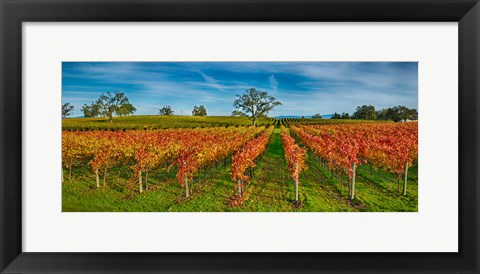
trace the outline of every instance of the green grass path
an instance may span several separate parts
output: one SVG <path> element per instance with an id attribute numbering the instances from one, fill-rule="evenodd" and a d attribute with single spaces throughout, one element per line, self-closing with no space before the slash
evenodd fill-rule
<path id="1" fill-rule="evenodd" d="M 299 197 L 304 207 L 297 209 L 293 207 L 294 195 L 294 185 L 289 173 L 288 166 L 285 159 L 280 134 L 280 129 L 276 128 L 269 144 L 255 172 L 254 178 L 249 189 L 251 193 L 248 205 L 252 210 L 259 211 L 313 211 L 317 212 L 322 211 L 355 211 L 356 209 L 350 205 L 348 201 L 341 196 L 322 174 L 313 168 L 310 168 L 302 172 L 300 176 Z M 309 159 L 307 165 L 311 164 Z"/>

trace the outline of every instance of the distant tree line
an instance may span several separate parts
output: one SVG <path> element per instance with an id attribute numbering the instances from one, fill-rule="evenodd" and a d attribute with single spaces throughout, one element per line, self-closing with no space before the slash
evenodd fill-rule
<path id="1" fill-rule="evenodd" d="M 330 119 L 352 119 L 349 114 L 350 113 L 347 113 L 343 112 L 342 114 L 338 114 L 336 111 L 334 114 L 333 113 Z"/>
<path id="2" fill-rule="evenodd" d="M 416 109 L 410 109 L 404 106 L 396 106 L 396 107 L 384 109 L 380 110 L 376 112 L 378 121 L 379 120 L 392 120 L 397 122 L 400 121 L 414 120 L 418 120 L 418 113 Z"/>
<path id="3" fill-rule="evenodd" d="M 108 92 L 106 93 L 102 93 L 97 100 L 88 105 L 85 103 L 81 109 L 85 118 L 98 117 L 108 117 L 111 123 L 114 115 L 119 116 L 126 116 L 132 114 L 137 110 L 129 101 L 128 97 L 123 92 L 116 92 L 112 93 Z M 74 110 L 74 106 L 67 102 L 68 103 L 62 104 L 62 119 L 72 115 Z M 197 106 L 195 105 L 192 112 L 192 116 L 207 116 L 207 111 L 204 105 Z M 159 109 L 159 115 L 165 115 L 167 116 L 174 115 L 174 111 L 171 106 L 167 105 Z"/>
<path id="4" fill-rule="evenodd" d="M 207 116 L 207 111 L 204 105 L 197 106 L 195 105 L 192 111 L 192 116 Z M 167 116 L 171 116 L 174 115 L 174 111 L 171 106 L 167 105 L 168 106 L 163 106 L 163 107 L 159 109 L 159 115 Z"/>
<path id="5" fill-rule="evenodd" d="M 332 114 L 331 119 L 352 119 L 375 120 L 389 120 L 397 122 L 401 121 L 414 120 L 418 120 L 418 113 L 416 109 L 411 109 L 404 106 L 397 106 L 389 108 L 386 108 L 376 111 L 374 106 L 370 105 L 361 105 L 363 106 L 358 106 L 351 116 L 345 112 L 341 114 L 336 113 Z"/>

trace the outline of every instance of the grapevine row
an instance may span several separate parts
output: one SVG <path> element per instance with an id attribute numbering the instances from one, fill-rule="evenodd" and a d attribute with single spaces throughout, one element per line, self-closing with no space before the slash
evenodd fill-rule
<path id="1" fill-rule="evenodd" d="M 295 185 L 295 205 L 298 206 L 299 204 L 298 195 L 299 175 L 302 170 L 306 167 L 305 163 L 307 154 L 305 153 L 307 152 L 305 148 L 302 148 L 297 145 L 294 140 L 286 130 L 286 128 L 282 126 L 281 129 L 281 133 L 282 145 L 284 149 L 284 153 L 288 166 L 290 173 Z"/>
<path id="2" fill-rule="evenodd" d="M 299 137 L 305 145 L 307 145 L 314 154 L 326 161 L 330 168 L 339 169 L 347 174 L 351 181 L 349 195 L 352 200 L 354 196 L 355 172 L 356 167 L 362 164 L 368 163 L 372 166 L 396 174 L 399 182 L 399 192 L 400 190 L 400 178 L 404 174 L 404 181 L 403 194 L 406 194 L 406 182 L 408 168 L 418 158 L 418 123 L 373 123 L 371 124 L 316 125 L 305 125 L 297 127 L 291 126 L 291 131 Z"/>
<path id="3" fill-rule="evenodd" d="M 72 167 L 82 165 L 89 164 L 96 177 L 96 185 L 100 186 L 99 180 L 100 174 L 103 174 L 103 183 L 106 184 L 108 170 L 114 167 L 129 165 L 133 173 L 130 183 L 138 183 L 139 192 L 143 191 L 142 173 L 146 172 L 145 184 L 148 189 L 147 179 L 149 170 L 160 167 L 170 167 L 177 166 L 177 179 L 180 185 L 185 186 L 185 179 L 191 178 L 202 166 L 211 164 L 231 154 L 241 146 L 265 130 L 264 126 L 257 128 L 250 127 L 242 128 L 183 129 L 154 131 L 133 131 L 119 132 L 105 131 L 83 132 L 71 132 L 63 131 L 62 136 L 62 163 L 69 171 L 70 177 Z"/>
<path id="4" fill-rule="evenodd" d="M 261 134 L 261 135 L 245 144 L 243 147 L 232 156 L 232 161 L 231 170 L 232 168 L 231 178 L 234 183 L 236 183 L 235 188 L 236 198 L 240 199 L 244 196 L 245 192 L 245 187 L 248 182 L 249 184 L 249 177 L 245 173 L 248 168 L 252 168 L 256 166 L 255 160 L 264 153 L 271 136 L 274 128 L 271 127 Z"/>

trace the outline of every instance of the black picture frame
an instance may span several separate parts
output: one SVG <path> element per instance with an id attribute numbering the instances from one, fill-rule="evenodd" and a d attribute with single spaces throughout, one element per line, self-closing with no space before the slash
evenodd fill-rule
<path id="1" fill-rule="evenodd" d="M 116 1 L 102 0 L 0 0 L 0 38 L 1 42 L 0 138 L 0 273 L 203 273 L 304 273 L 308 272 L 333 273 L 479 273 L 479 136 L 480 21 L 480 5 L 478 1 L 432 0 L 407 1 L 391 0 L 339 0 L 335 1 L 307 0 L 292 1 L 280 0 L 176 0 L 120 0 Z M 458 22 L 459 30 L 459 200 L 459 253 L 453 253 L 30 253 L 22 252 L 22 22 L 70 22 L 190 21 L 272 21 L 323 21 L 374 22 L 409 21 Z"/>

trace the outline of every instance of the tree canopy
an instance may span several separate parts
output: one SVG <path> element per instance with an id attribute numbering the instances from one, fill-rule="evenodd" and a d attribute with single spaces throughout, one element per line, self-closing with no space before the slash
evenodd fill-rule
<path id="1" fill-rule="evenodd" d="M 100 116 L 100 106 L 95 104 L 95 102 L 91 102 L 93 103 L 89 105 L 86 104 L 85 103 L 81 109 L 81 110 L 84 114 L 84 117 L 90 118 L 91 117 L 96 117 Z"/>
<path id="2" fill-rule="evenodd" d="M 74 106 L 69 103 L 64 103 L 66 104 L 62 104 L 62 117 L 64 118 L 73 114 L 74 108 Z"/>
<path id="3" fill-rule="evenodd" d="M 231 113 L 238 115 L 241 113 L 253 120 L 252 121 L 253 126 L 256 126 L 256 122 L 259 117 L 266 116 L 268 112 L 272 110 L 276 107 L 283 104 L 281 102 L 276 100 L 273 96 L 269 95 L 267 91 L 261 91 L 254 88 L 251 88 L 246 90 L 243 94 L 235 96 L 238 98 L 233 102 L 233 107 L 238 109 Z"/>
<path id="4" fill-rule="evenodd" d="M 352 118 L 355 119 L 372 120 L 376 120 L 377 118 L 377 114 L 375 110 L 375 107 L 371 105 L 365 105 L 361 106 L 357 106 L 356 110 L 355 111 L 352 115 Z"/>
<path id="5" fill-rule="evenodd" d="M 333 113 L 330 119 L 341 119 L 340 113 L 339 115 L 336 111 L 334 114 Z"/>
<path id="6" fill-rule="evenodd" d="M 205 107 L 202 105 L 198 106 L 197 108 L 196 104 L 193 109 L 192 114 L 194 116 L 207 116 L 207 112 Z"/>
<path id="7" fill-rule="evenodd" d="M 133 105 L 129 103 L 129 100 L 124 93 L 118 91 L 113 94 L 109 92 L 101 94 L 97 100 L 90 105 L 84 104 L 81 110 L 83 111 L 85 117 L 95 117 L 99 116 L 108 117 L 111 123 L 114 115 L 123 116 L 129 115 L 135 113 L 136 109 Z"/>
<path id="8" fill-rule="evenodd" d="M 343 112 L 341 116 L 341 119 L 350 119 L 350 117 L 349 113 Z"/>
<path id="9" fill-rule="evenodd" d="M 167 105 L 169 106 L 162 106 L 164 107 L 160 108 L 159 113 L 160 115 L 169 116 L 174 115 L 174 111 L 172 110 L 171 106 Z"/>
<path id="10" fill-rule="evenodd" d="M 413 120 L 417 120 L 418 118 L 418 113 L 416 109 L 411 109 L 401 105 L 390 108 L 384 109 L 377 111 L 377 116 L 379 120 L 392 120 L 396 122 L 401 121 Z"/>
<path id="11" fill-rule="evenodd" d="M 231 116 L 242 117 L 247 117 L 247 115 L 243 112 L 238 110 L 234 110 L 234 112 L 233 110 Z"/>
<path id="12" fill-rule="evenodd" d="M 418 119 L 418 113 L 416 109 L 411 109 L 407 107 L 399 105 L 394 107 L 386 108 L 376 111 L 374 106 L 370 105 L 365 105 L 361 106 L 357 106 L 356 110 L 351 116 L 347 113 L 343 112 L 341 115 L 335 112 L 330 119 L 353 119 L 376 120 L 389 120 L 397 122 L 401 121 L 416 120 Z"/>

